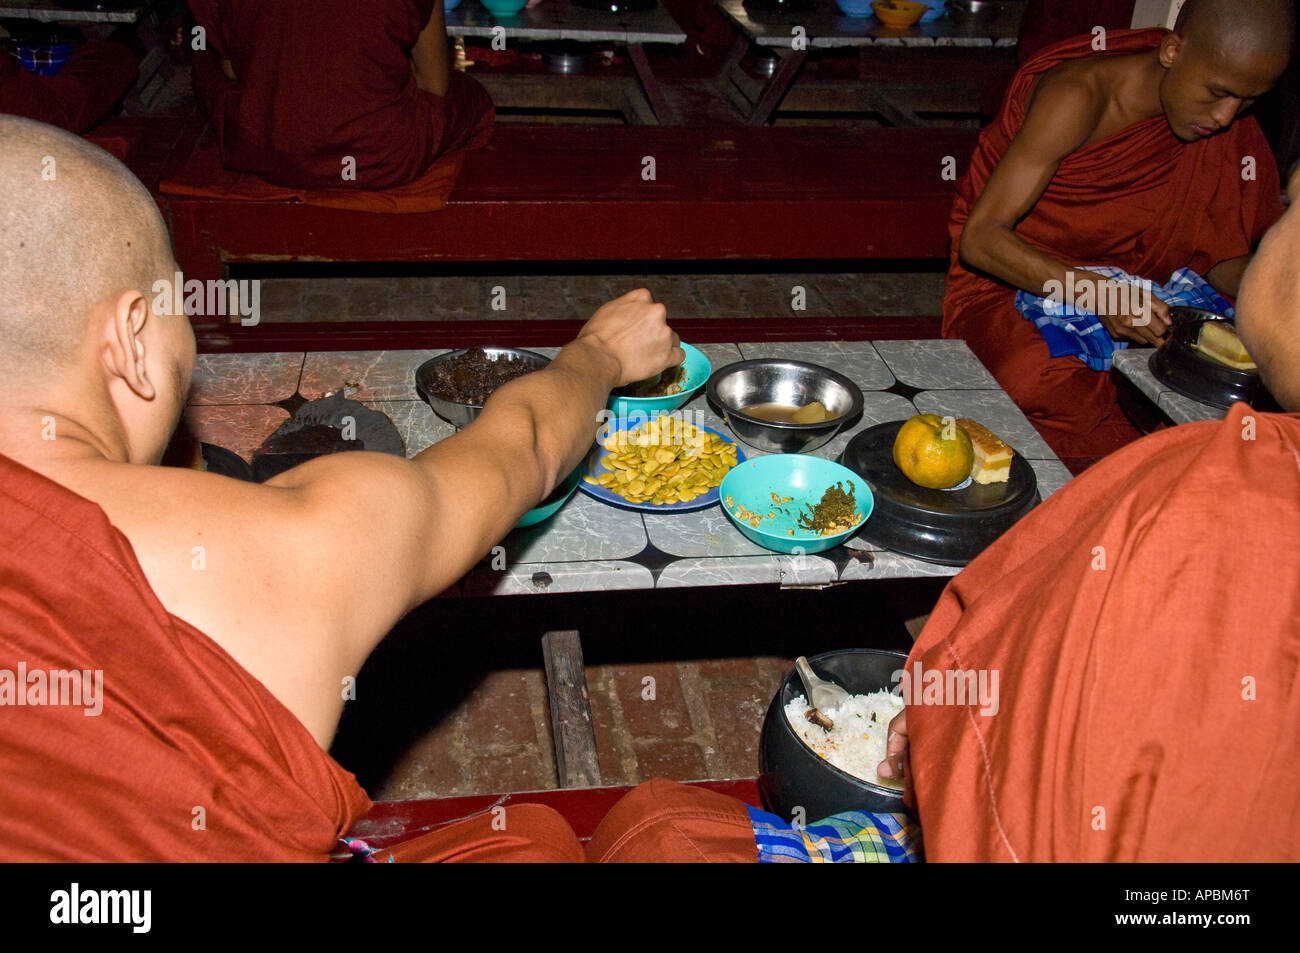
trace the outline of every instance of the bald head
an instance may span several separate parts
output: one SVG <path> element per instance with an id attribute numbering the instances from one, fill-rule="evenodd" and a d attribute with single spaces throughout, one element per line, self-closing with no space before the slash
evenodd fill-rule
<path id="1" fill-rule="evenodd" d="M 1217 55 L 1234 60 L 1246 57 L 1280 58 L 1284 64 L 1289 59 L 1295 28 L 1293 0 L 1187 0 L 1180 11 L 1173 31 L 1187 41 L 1198 54 Z"/>
<path id="2" fill-rule="evenodd" d="M 172 254 L 166 229 L 151 195 L 123 165 L 101 149 L 70 133 L 25 119 L 0 114 L 0 288 L 0 371 L 21 372 L 27 378 L 69 367 L 82 352 L 89 321 L 95 309 L 127 291 L 136 290 L 150 300 L 153 281 L 171 276 Z"/>
<path id="3" fill-rule="evenodd" d="M 1293 175 L 1289 190 L 1292 199 L 1289 209 L 1264 237 L 1244 276 L 1237 304 L 1237 326 L 1244 344 L 1259 366 L 1262 379 L 1284 410 L 1300 413 L 1300 266 L 1300 175 Z"/>

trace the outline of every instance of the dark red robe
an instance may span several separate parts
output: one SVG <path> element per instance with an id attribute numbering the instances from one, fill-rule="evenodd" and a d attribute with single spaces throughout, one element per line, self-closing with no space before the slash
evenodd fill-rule
<path id="1" fill-rule="evenodd" d="M 1176 139 L 1163 116 L 1137 123 L 1066 156 L 1038 203 L 1015 229 L 1021 239 L 1070 266 L 1113 265 L 1163 285 L 1177 268 L 1189 267 L 1203 276 L 1218 263 L 1247 254 L 1255 241 L 1281 216 L 1280 185 L 1274 157 L 1255 119 L 1247 116 L 1213 137 L 1188 144 Z M 1092 35 L 1069 39 L 1045 49 L 1019 70 L 996 121 L 983 131 L 966 175 L 959 181 L 949 226 L 952 248 L 943 308 L 943 337 L 964 339 L 1061 456 L 1103 455 L 1137 435 L 1117 407 L 1115 387 L 1109 373 L 1093 371 L 1074 356 L 1052 358 L 1039 330 L 1014 307 L 1015 287 L 967 270 L 958 260 L 958 242 L 971 209 L 1022 123 L 1036 78 L 1064 60 L 1086 55 L 1111 55 L 1144 51 L 1156 47 L 1166 30 L 1109 31 L 1106 52 L 1091 51 Z M 1254 179 L 1243 179 L 1243 159 L 1253 159 Z"/>
<path id="2" fill-rule="evenodd" d="M 453 69 L 447 96 L 436 96 L 417 87 L 408 55 L 434 10 L 433 0 L 276 0 L 190 0 L 191 10 L 206 33 L 208 52 L 194 55 L 194 84 L 200 106 L 215 128 L 224 164 L 231 170 L 256 174 L 275 184 L 293 188 L 386 189 L 418 179 L 438 156 L 457 148 L 479 146 L 489 139 L 494 114 L 490 98 L 478 83 Z M 220 57 L 229 58 L 238 82 L 231 83 L 220 69 Z M 355 162 L 355 178 L 343 178 L 349 156 Z"/>

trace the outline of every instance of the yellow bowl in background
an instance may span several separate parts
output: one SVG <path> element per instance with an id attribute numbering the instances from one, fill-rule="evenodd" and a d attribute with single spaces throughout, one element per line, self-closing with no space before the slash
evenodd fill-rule
<path id="1" fill-rule="evenodd" d="M 870 4 L 874 14 L 885 26 L 897 28 L 905 28 L 914 25 L 929 9 L 928 4 L 906 0 L 877 0 Z"/>

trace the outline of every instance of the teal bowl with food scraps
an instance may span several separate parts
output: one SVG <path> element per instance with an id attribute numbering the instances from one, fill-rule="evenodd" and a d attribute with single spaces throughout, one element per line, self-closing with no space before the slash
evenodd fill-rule
<path id="1" fill-rule="evenodd" d="M 516 524 L 516 528 L 524 528 L 538 524 L 554 516 L 577 491 L 582 470 L 581 466 L 576 468 L 537 506 L 527 512 Z"/>
<path id="2" fill-rule="evenodd" d="M 772 454 L 751 459 L 736 466 L 725 476 L 719 488 L 721 503 L 728 516 L 745 537 L 764 548 L 787 554 L 807 554 L 825 551 L 840 545 L 861 529 L 873 509 L 874 499 L 870 489 L 858 474 L 835 462 L 806 454 Z M 837 486 L 854 499 L 853 515 L 858 517 L 849 529 L 826 536 L 801 524 L 801 518 L 809 522 L 828 489 Z M 757 526 L 751 521 L 758 516 Z"/>
<path id="3" fill-rule="evenodd" d="M 683 342 L 681 346 L 686 355 L 683 365 L 686 374 L 678 384 L 680 392 L 657 397 L 628 397 L 617 393 L 612 394 L 607 405 L 616 418 L 644 417 L 653 418 L 659 414 L 677 409 L 689 401 L 708 381 L 712 371 L 711 362 L 699 349 Z"/>

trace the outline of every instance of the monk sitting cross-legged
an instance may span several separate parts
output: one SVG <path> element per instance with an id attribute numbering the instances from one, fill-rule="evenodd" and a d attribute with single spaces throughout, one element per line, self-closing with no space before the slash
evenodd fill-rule
<path id="1" fill-rule="evenodd" d="M 291 188 L 386 189 L 415 181 L 442 154 L 487 143 L 494 115 L 491 99 L 479 83 L 450 67 L 442 0 L 276 0 L 190 0 L 191 10 L 204 31 L 205 49 L 194 53 L 195 96 L 215 130 L 224 166 Z"/>
<path id="2" fill-rule="evenodd" d="M 1161 287 L 1184 268 L 1210 293 L 1234 296 L 1253 244 L 1281 213 L 1276 165 L 1256 121 L 1243 113 L 1276 82 L 1289 61 L 1294 24 L 1290 0 L 1187 0 L 1174 30 L 1113 31 L 1087 35 L 1053 45 L 1026 62 L 1012 83 L 997 119 L 982 133 L 968 171 L 959 183 L 950 223 L 952 250 L 943 310 L 943 336 L 965 339 L 1061 457 L 1101 456 L 1138 436 L 1117 407 L 1115 388 L 1108 371 L 1112 340 L 1158 346 L 1167 331 L 1170 311 L 1159 295 L 1114 294 L 1117 276 L 1087 270 L 1102 266 Z M 1015 305 L 1018 291 L 1075 305 L 1100 320 L 1094 368 L 1083 360 L 1087 341 L 1074 348 L 1069 338 L 1049 340 Z"/>

